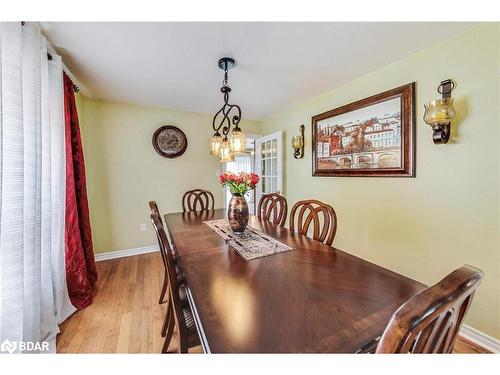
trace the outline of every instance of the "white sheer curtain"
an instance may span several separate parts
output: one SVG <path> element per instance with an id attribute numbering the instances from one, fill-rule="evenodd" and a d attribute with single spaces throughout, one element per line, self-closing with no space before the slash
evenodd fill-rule
<path id="1" fill-rule="evenodd" d="M 14 343 L 15 351 L 21 352 L 20 342 L 49 342 L 51 351 L 55 351 L 55 337 L 59 331 L 57 325 L 74 312 L 75 308 L 71 305 L 66 286 L 64 252 L 65 169 L 64 116 L 62 68 L 61 58 L 51 51 L 52 61 L 47 60 L 47 40 L 42 36 L 38 24 L 0 23 L 0 344 L 7 340 Z"/>

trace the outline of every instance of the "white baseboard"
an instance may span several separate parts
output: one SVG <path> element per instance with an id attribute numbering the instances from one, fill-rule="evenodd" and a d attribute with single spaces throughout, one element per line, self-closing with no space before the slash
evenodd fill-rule
<path id="1" fill-rule="evenodd" d="M 137 255 L 154 252 L 159 251 L 158 246 L 154 245 L 150 246 L 129 249 L 109 252 L 101 253 L 95 255 L 95 261 L 101 261 L 125 257 Z"/>
<path id="2" fill-rule="evenodd" d="M 461 329 L 459 333 L 464 338 L 493 353 L 500 353 L 500 340 L 490 336 L 476 329 L 471 327 L 464 324 Z"/>

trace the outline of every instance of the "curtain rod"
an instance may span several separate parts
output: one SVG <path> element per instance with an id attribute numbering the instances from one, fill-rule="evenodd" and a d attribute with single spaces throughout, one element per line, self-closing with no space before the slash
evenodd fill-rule
<path id="1" fill-rule="evenodd" d="M 62 63 L 63 69 L 68 75 L 71 79 L 73 81 L 79 82 L 67 67 L 61 59 Z M 78 85 L 73 83 L 73 89 L 75 93 L 81 92 L 78 86 Z M 52 61 L 53 58 L 51 53 L 49 52 L 47 52 L 47 57 L 48 61 Z M 51 49 L 53 49 L 55 52 L 55 49 L 51 44 L 47 38 L 47 42 Z M 25 21 L 21 21 L 21 25 L 23 26 L 25 25 Z"/>

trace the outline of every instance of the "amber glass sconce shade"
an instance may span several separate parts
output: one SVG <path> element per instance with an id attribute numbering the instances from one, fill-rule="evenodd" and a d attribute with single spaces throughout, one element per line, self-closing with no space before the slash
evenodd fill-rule
<path id="1" fill-rule="evenodd" d="M 454 99 L 451 96 L 451 92 L 455 86 L 454 82 L 449 79 L 445 81 L 442 81 L 437 90 L 442 95 L 442 99 L 437 99 L 427 103 L 424 105 L 425 109 L 424 118 L 425 123 L 431 126 L 433 130 L 433 140 L 435 144 L 444 144 L 448 142 L 451 134 L 451 122 L 456 113 L 453 104 Z"/>
<path id="2" fill-rule="evenodd" d="M 292 138 L 292 140 L 291 145 L 294 150 L 294 158 L 299 159 L 303 157 L 304 155 L 304 134 L 305 126 L 301 125 L 299 129 L 300 129 L 300 133 Z"/>

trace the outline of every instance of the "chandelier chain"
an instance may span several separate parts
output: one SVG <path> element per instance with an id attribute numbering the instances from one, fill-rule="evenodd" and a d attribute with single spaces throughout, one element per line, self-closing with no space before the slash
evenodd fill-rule
<path id="1" fill-rule="evenodd" d="M 224 71 L 225 73 L 224 72 L 223 86 L 226 87 L 228 86 L 228 71 L 227 66 Z"/>

